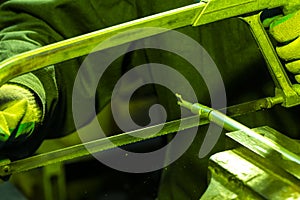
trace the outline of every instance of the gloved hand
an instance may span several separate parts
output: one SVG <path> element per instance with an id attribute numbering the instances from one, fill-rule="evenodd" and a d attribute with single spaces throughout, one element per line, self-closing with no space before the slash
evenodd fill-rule
<path id="1" fill-rule="evenodd" d="M 264 21 L 264 25 L 269 27 L 269 33 L 283 46 L 278 46 L 276 49 L 279 56 L 281 58 L 287 62 L 286 67 L 291 73 L 295 74 L 295 78 L 298 83 L 300 83 L 300 26 L 300 10 L 284 16 L 277 16 L 273 18 L 267 19 Z"/>
<path id="2" fill-rule="evenodd" d="M 37 124 L 41 122 L 42 118 L 41 110 L 32 92 L 24 87 L 14 84 L 5 84 L 0 87 L 0 147 L 6 144 L 9 144 L 13 142 L 18 142 L 24 140 L 31 135 Z"/>

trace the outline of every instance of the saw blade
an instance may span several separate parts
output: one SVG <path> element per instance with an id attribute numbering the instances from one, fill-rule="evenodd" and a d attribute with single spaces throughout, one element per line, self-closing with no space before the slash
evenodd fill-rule
<path id="1" fill-rule="evenodd" d="M 100 139 L 85 143 L 80 144 L 46 153 L 41 154 L 12 162 L 6 162 L 0 163 L 0 176 L 3 177 L 13 174 L 60 162 L 66 161 L 85 156 L 95 153 L 130 144 L 180 131 L 191 128 L 207 124 L 210 122 L 204 118 L 199 120 L 199 116 L 193 116 L 191 117 L 185 118 L 152 126 L 136 130 L 113 136 Z M 230 117 L 234 117 L 261 110 L 270 108 L 274 105 L 281 102 L 274 97 L 270 97 L 232 106 L 225 109 L 219 109 L 225 113 L 226 109 Z M 134 137 L 131 135 L 147 135 L 147 137 Z M 158 133 L 157 130 L 161 130 Z"/>

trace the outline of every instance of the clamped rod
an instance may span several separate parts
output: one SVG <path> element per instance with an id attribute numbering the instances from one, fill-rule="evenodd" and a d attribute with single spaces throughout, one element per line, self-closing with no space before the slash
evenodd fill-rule
<path id="1" fill-rule="evenodd" d="M 248 135 L 248 136 L 257 140 L 263 143 L 277 152 L 285 158 L 298 164 L 300 164 L 300 157 L 294 153 L 281 146 L 267 138 L 259 134 L 242 124 L 238 122 L 227 116 L 221 112 L 214 109 L 198 103 L 191 103 L 183 99 L 181 95 L 180 94 L 176 94 L 177 97 L 179 101 L 178 102 L 179 105 L 188 109 L 193 113 L 199 115 L 200 117 L 204 117 L 208 119 L 208 120 L 229 131 L 242 131 Z"/>

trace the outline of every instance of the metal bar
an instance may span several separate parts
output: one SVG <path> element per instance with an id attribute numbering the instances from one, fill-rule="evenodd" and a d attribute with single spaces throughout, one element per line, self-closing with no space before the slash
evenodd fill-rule
<path id="1" fill-rule="evenodd" d="M 131 21 L 90 33 L 45 46 L 40 48 L 23 53 L 10 58 L 0 63 L 0 85 L 15 77 L 25 73 L 68 60 L 74 58 L 89 54 L 94 51 L 98 51 L 102 49 L 93 49 L 99 44 L 109 38 L 119 33 L 139 28 L 150 27 L 158 27 L 165 28 L 164 32 L 170 29 L 174 29 L 192 24 L 196 15 L 205 7 L 206 3 L 199 3 L 153 15 L 151 16 Z M 132 34 L 117 38 L 109 43 L 109 45 L 104 48 L 108 48 L 157 34 L 162 33 L 163 29 L 156 29 L 156 32 L 151 32 L 146 30 L 142 31 L 140 29 L 134 33 L 130 32 Z"/>
<path id="2" fill-rule="evenodd" d="M 199 120 L 194 120 L 199 118 L 196 116 L 170 122 L 153 126 L 147 128 L 136 130 L 129 132 L 105 138 L 100 139 L 82 144 L 80 144 L 69 147 L 46 153 L 34 156 L 20 160 L 12 162 L 6 165 L 0 166 L 0 176 L 6 176 L 15 173 L 25 171 L 36 168 L 59 162 L 65 161 L 80 157 L 85 156 L 98 152 L 129 144 L 138 142 L 143 140 L 152 138 L 160 136 L 179 131 L 178 128 L 182 120 L 185 127 L 182 127 L 182 130 L 200 125 Z M 148 135 L 147 138 L 137 137 L 130 136 L 133 134 L 137 135 L 141 135 L 145 134 Z M 154 133 L 158 130 L 162 130 L 152 136 L 148 133 Z"/>
<path id="3" fill-rule="evenodd" d="M 239 1 L 233 0 L 211 0 L 206 10 L 207 3 L 203 2 L 198 3 L 161 13 L 135 20 L 107 28 L 87 34 L 52 44 L 14 56 L 0 63 L 0 85 L 19 75 L 74 58 L 89 54 L 96 50 L 102 50 L 100 49 L 93 49 L 103 41 L 119 33 L 130 30 L 146 27 L 159 27 L 169 29 L 174 29 L 190 25 L 197 26 L 220 20 L 251 13 L 255 11 L 263 10 L 268 8 L 281 7 L 288 5 L 288 1 L 274 0 L 270 1 L 264 0 L 243 0 Z M 153 35 L 160 34 L 162 30 L 156 32 L 138 31 L 134 34 L 111 41 L 110 45 L 102 48 L 108 48 Z M 202 13 L 202 9 L 206 9 L 204 13 Z"/>
<path id="4" fill-rule="evenodd" d="M 241 131 L 254 140 L 256 140 L 264 144 L 270 148 L 277 152 L 285 158 L 298 164 L 300 164 L 300 156 L 297 155 L 286 148 L 263 136 L 257 133 L 251 129 L 240 123 L 227 116 L 221 112 L 212 108 L 203 105 L 198 103 L 190 103 L 182 99 L 181 95 L 177 95 L 179 98 L 179 105 L 180 105 L 203 117 L 223 128 L 229 131 Z"/>
<path id="5" fill-rule="evenodd" d="M 191 116 L 193 117 L 186 118 L 165 123 L 121 134 L 81 144 L 38 155 L 12 162 L 8 162 L 0 163 L 0 177 L 4 177 L 12 174 L 21 172 L 44 166 L 51 164 L 65 161 L 89 155 L 98 152 L 133 143 L 152 138 L 165 135 L 171 133 L 190 128 L 207 124 L 210 122 L 206 119 L 196 120 L 199 116 Z M 281 102 L 277 100 L 274 101 L 273 98 L 268 97 L 268 98 L 261 99 L 254 101 L 233 106 L 226 108 L 227 112 L 233 117 L 238 116 L 252 112 L 258 111 L 264 109 L 271 108 L 274 104 L 270 104 L 271 101 L 276 103 Z M 139 137 L 132 137 L 131 134 L 138 135 L 147 135 L 147 138 Z M 148 134 L 158 130 L 162 130 L 157 133 L 153 135 Z M 181 129 L 178 129 L 180 123 L 182 124 Z M 88 146 L 89 151 L 87 150 L 86 146 Z M 221 112 L 224 109 L 220 109 Z"/>
<path id="6" fill-rule="evenodd" d="M 279 7 L 286 7 L 289 3 L 289 1 L 279 0 L 274 0 L 270 1 L 264 0 L 238 0 L 240 1 L 234 0 L 210 0 L 209 6 L 207 8 L 203 14 L 198 16 L 193 24 L 193 26 L 197 26 L 217 21 L 233 17 L 240 16 L 264 10 Z"/>

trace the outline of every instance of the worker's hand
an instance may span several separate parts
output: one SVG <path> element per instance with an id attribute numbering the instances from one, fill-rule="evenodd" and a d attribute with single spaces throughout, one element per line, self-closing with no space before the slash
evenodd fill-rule
<path id="1" fill-rule="evenodd" d="M 41 122 L 42 115 L 39 107 L 32 92 L 29 90 L 21 86 L 13 84 L 5 84 L 0 87 L 0 145 L 11 144 L 9 143 L 25 140 L 33 131 L 37 124 Z"/>
<path id="2" fill-rule="evenodd" d="M 288 70 L 294 74 L 296 81 L 300 83 L 300 26 L 300 9 L 299 11 L 283 16 L 277 16 L 273 18 L 264 20 L 264 24 L 269 26 L 269 33 L 281 44 L 276 49 L 279 56 L 281 58 L 287 62 L 286 66 Z"/>

